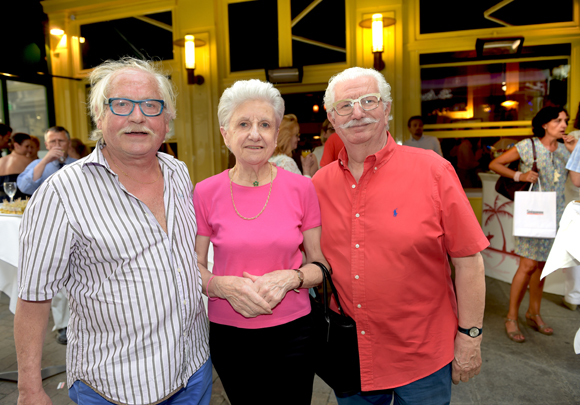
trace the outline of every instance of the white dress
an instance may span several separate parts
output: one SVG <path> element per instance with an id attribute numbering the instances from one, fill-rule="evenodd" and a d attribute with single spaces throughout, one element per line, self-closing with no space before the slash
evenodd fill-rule
<path id="1" fill-rule="evenodd" d="M 302 174 L 298 167 L 296 163 L 292 158 L 288 156 L 283 154 L 272 156 L 269 160 L 269 162 L 274 163 L 277 167 L 281 167 L 287 171 L 297 174 L 302 175 Z M 304 176 L 309 178 L 311 177 L 306 175 Z"/>

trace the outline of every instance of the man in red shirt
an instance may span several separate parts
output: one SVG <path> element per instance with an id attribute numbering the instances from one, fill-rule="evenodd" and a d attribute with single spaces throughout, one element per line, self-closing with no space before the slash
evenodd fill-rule
<path id="1" fill-rule="evenodd" d="M 390 87 L 381 74 L 371 69 L 350 68 L 331 79 L 325 97 L 327 115 L 345 145 L 337 160 L 319 170 L 313 180 L 320 201 L 322 218 L 322 251 L 333 269 L 333 276 L 344 310 L 356 321 L 360 361 L 362 393 L 337 400 L 339 404 L 389 404 L 394 394 L 396 403 L 418 403 L 441 404 L 450 403 L 451 382 L 467 381 L 480 372 L 481 360 L 480 348 L 485 296 L 484 266 L 480 252 L 489 244 L 479 225 L 452 166 L 440 156 L 421 149 L 397 145 L 387 130 L 391 106 Z M 453 287 L 448 254 L 455 267 L 456 296 Z"/>
<path id="2" fill-rule="evenodd" d="M 325 148 L 322 157 L 320 161 L 320 168 L 338 159 L 339 152 L 343 149 L 344 145 L 342 139 L 336 134 L 338 133 L 333 133 L 327 140 L 325 144 Z"/>

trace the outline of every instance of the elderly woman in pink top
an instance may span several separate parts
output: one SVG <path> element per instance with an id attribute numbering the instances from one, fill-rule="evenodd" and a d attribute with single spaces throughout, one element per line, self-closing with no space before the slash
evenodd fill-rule
<path id="1" fill-rule="evenodd" d="M 198 227 L 195 246 L 205 294 L 209 297 L 210 347 L 212 360 L 232 404 L 271 404 L 274 398 L 276 404 L 310 404 L 314 373 L 311 366 L 311 324 L 308 288 L 318 285 L 323 278 L 316 261 L 328 266 L 320 247 L 321 223 L 319 203 L 311 180 L 270 164 L 268 160 L 276 147 L 279 126 L 284 112 L 284 102 L 278 90 L 270 84 L 255 80 L 237 82 L 223 93 L 218 108 L 220 129 L 226 145 L 236 157 L 235 167 L 198 183 L 194 192 L 194 203 Z M 215 248 L 213 274 L 207 270 L 207 257 L 210 240 Z M 304 263 L 300 247 L 302 243 L 306 257 Z"/>

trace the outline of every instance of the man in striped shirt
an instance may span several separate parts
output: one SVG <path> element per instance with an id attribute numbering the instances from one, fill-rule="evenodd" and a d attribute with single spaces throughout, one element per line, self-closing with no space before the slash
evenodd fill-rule
<path id="1" fill-rule="evenodd" d="M 208 323 L 201 296 L 201 279 L 196 263 L 194 242 L 197 228 L 192 200 L 192 184 L 185 164 L 168 155 L 157 152 L 169 130 L 169 122 L 175 118 L 175 95 L 170 80 L 151 63 L 129 58 L 118 61 L 107 61 L 91 73 L 90 113 L 98 129 L 92 135 L 99 142 L 92 154 L 64 168 L 42 184 L 29 203 L 20 230 L 19 297 L 15 318 L 15 335 L 19 372 L 19 404 L 51 404 L 43 389 L 40 372 L 43 342 L 51 299 L 63 285 L 69 293 L 71 316 L 68 330 L 67 371 L 69 394 L 76 403 L 157 404 L 169 401 L 173 404 L 210 404 L 212 373 L 208 344 Z"/>

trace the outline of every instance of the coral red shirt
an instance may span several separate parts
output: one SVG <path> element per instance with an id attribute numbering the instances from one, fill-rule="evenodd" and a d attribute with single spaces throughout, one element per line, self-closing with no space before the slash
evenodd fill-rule
<path id="1" fill-rule="evenodd" d="M 431 151 L 397 145 L 389 133 L 387 145 L 380 151 L 365 158 L 363 174 L 357 184 L 349 170 L 346 149 L 342 150 L 337 161 L 319 170 L 313 179 L 320 203 L 322 219 L 322 249 L 333 270 L 333 277 L 345 311 L 356 320 L 360 358 L 362 391 L 370 391 L 398 387 L 428 376 L 452 361 L 457 327 L 457 306 L 451 278 L 448 257 L 465 257 L 484 250 L 489 244 L 483 233 L 451 164 Z"/>
<path id="2" fill-rule="evenodd" d="M 344 143 L 340 138 L 337 133 L 333 133 L 327 140 L 324 145 L 324 149 L 322 157 L 320 161 L 320 168 L 338 159 L 339 153 L 344 147 Z"/>

